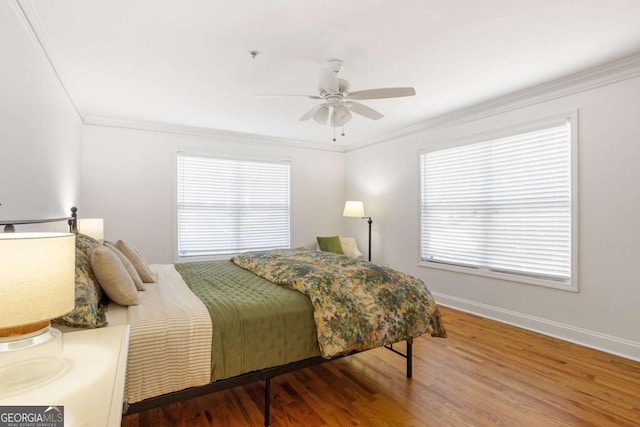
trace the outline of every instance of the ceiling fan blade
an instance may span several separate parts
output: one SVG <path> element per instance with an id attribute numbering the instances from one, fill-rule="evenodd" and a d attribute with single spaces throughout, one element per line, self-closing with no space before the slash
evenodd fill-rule
<path id="1" fill-rule="evenodd" d="M 337 77 L 335 73 L 329 69 L 323 69 L 319 74 L 319 85 L 320 89 L 325 91 L 329 93 L 337 93 L 339 90 L 339 82 Z"/>
<path id="2" fill-rule="evenodd" d="M 352 116 L 348 108 L 343 105 L 338 105 L 334 107 L 333 112 L 331 118 L 331 126 L 338 127 L 342 126 L 351 120 Z"/>
<path id="3" fill-rule="evenodd" d="M 325 104 L 321 104 L 316 110 L 314 114 L 313 115 L 313 119 L 318 123 L 322 125 L 325 125 L 329 116 L 329 107 Z"/>
<path id="4" fill-rule="evenodd" d="M 353 101 L 345 101 L 344 104 L 349 110 L 353 112 L 373 120 L 378 120 L 384 117 L 381 113 L 375 110 L 360 103 Z"/>
<path id="5" fill-rule="evenodd" d="M 320 105 L 315 106 L 309 110 L 302 116 L 299 119 L 299 121 L 305 121 L 311 119 L 317 111 L 319 109 L 324 105 L 322 104 L 318 104 Z"/>
<path id="6" fill-rule="evenodd" d="M 372 89 L 356 91 L 350 93 L 344 98 L 349 99 L 361 100 L 364 99 L 378 99 L 399 97 L 414 96 L 416 92 L 413 87 L 397 87 L 393 88 L 384 88 Z"/>
<path id="7" fill-rule="evenodd" d="M 293 94 L 255 94 L 252 96 L 259 97 L 305 97 L 311 99 L 324 99 L 319 96 L 315 95 L 311 95 Z"/>

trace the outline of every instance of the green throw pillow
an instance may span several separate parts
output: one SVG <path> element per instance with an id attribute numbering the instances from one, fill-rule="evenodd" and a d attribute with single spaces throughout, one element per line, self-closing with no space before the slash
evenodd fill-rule
<path id="1" fill-rule="evenodd" d="M 332 236 L 330 237 L 317 237 L 317 241 L 321 250 L 324 251 L 331 252 L 339 254 L 344 254 L 342 246 L 340 240 L 339 236 Z"/>

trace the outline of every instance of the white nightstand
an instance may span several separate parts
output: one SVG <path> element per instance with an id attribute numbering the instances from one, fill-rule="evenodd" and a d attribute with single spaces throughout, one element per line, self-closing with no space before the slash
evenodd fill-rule
<path id="1" fill-rule="evenodd" d="M 123 325 L 98 329 L 67 332 L 63 334 L 63 339 L 65 366 L 63 370 L 51 379 L 23 390 L 0 396 L 0 405 L 23 405 L 64 406 L 65 426 L 111 427 L 120 426 L 121 422 L 129 337 L 129 325 Z"/>

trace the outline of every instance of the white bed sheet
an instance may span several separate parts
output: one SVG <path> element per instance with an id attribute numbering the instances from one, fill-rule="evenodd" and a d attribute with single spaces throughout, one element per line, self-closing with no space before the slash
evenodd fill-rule
<path id="1" fill-rule="evenodd" d="M 112 326 L 125 325 L 129 324 L 128 317 L 128 310 L 126 306 L 122 306 L 113 302 L 110 302 L 106 313 L 106 317 L 108 322 L 108 326 Z"/>

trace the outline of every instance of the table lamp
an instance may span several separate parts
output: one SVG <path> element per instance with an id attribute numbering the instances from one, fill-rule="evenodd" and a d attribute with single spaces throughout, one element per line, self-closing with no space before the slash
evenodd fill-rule
<path id="1" fill-rule="evenodd" d="M 104 239 L 104 222 L 102 218 L 79 218 L 78 221 L 78 231 L 81 233 L 100 241 Z"/>
<path id="2" fill-rule="evenodd" d="M 63 368 L 62 335 L 60 331 L 51 327 L 50 321 L 73 310 L 75 303 L 75 235 L 70 233 L 0 233 L 0 394 L 24 388 L 44 380 L 58 373 Z"/>

